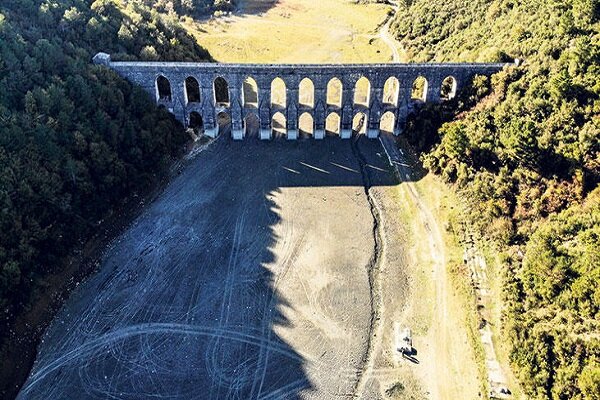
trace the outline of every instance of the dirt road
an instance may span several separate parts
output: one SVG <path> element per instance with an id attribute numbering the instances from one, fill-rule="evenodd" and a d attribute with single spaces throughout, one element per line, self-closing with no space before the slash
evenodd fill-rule
<path id="1" fill-rule="evenodd" d="M 397 11 L 399 7 L 397 1 L 392 1 L 393 7 L 393 14 L 388 15 L 387 19 L 380 29 L 379 33 L 379 37 L 389 48 L 392 54 L 392 61 L 398 63 L 402 61 L 401 55 L 399 49 L 400 44 L 393 36 L 390 31 L 390 27 L 394 19 L 393 16 Z"/>

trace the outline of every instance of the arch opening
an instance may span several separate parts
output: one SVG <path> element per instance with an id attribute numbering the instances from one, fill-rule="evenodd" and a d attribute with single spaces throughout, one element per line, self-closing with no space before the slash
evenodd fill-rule
<path id="1" fill-rule="evenodd" d="M 157 101 L 172 101 L 172 94 L 170 81 L 165 77 L 163 75 L 159 75 L 156 80 L 156 91 Z"/>
<path id="2" fill-rule="evenodd" d="M 315 101 L 314 94 L 314 85 L 312 81 L 308 78 L 303 78 L 299 86 L 298 103 L 300 107 L 314 108 Z"/>
<path id="3" fill-rule="evenodd" d="M 341 119 L 339 113 L 333 112 L 327 116 L 326 121 L 325 128 L 327 136 L 341 136 Z"/>
<path id="4" fill-rule="evenodd" d="M 217 114 L 217 117 L 218 135 L 230 135 L 232 126 L 231 121 L 231 116 L 228 112 L 224 111 L 222 111 Z"/>
<path id="5" fill-rule="evenodd" d="M 327 105 L 339 108 L 341 108 L 342 104 L 343 89 L 343 85 L 340 79 L 336 78 L 332 78 L 327 85 Z"/>
<path id="6" fill-rule="evenodd" d="M 457 93 L 457 83 L 456 79 L 452 76 L 447 76 L 442 82 L 440 89 L 440 94 L 441 100 L 446 101 L 451 100 L 455 98 Z"/>
<path id="7" fill-rule="evenodd" d="M 200 90 L 200 86 L 198 82 L 194 77 L 190 76 L 185 79 L 185 94 L 186 104 L 193 103 L 200 103 L 201 97 Z"/>
<path id="8" fill-rule="evenodd" d="M 389 77 L 386 81 L 384 85 L 383 94 L 383 104 L 390 106 L 397 107 L 398 105 L 398 100 L 399 96 L 400 86 L 399 80 L 395 77 Z"/>
<path id="9" fill-rule="evenodd" d="M 306 112 L 301 114 L 298 122 L 299 132 L 301 138 L 309 138 L 314 136 L 314 118 L 310 113 Z"/>
<path id="10" fill-rule="evenodd" d="M 255 113 L 252 112 L 247 114 L 243 121 L 244 138 L 258 138 L 260 130 L 260 121 L 258 117 Z"/>
<path id="11" fill-rule="evenodd" d="M 272 131 L 272 136 L 275 138 L 281 138 L 286 136 L 287 130 L 287 122 L 286 118 L 284 114 L 280 112 L 276 112 L 273 116 L 271 121 Z"/>
<path id="12" fill-rule="evenodd" d="M 396 120 L 395 115 L 390 111 L 386 111 L 382 116 L 380 120 L 380 124 L 379 129 L 381 133 L 387 133 L 394 134 L 395 120 Z"/>
<path id="13" fill-rule="evenodd" d="M 199 113 L 194 111 L 190 113 L 189 117 L 189 121 L 188 128 L 192 129 L 195 134 L 198 135 L 203 133 L 204 131 L 204 126 L 202 117 Z"/>
<path id="14" fill-rule="evenodd" d="M 369 107 L 370 101 L 371 82 L 367 78 L 363 76 L 357 81 L 355 85 L 354 96 L 354 104 L 360 106 Z"/>
<path id="15" fill-rule="evenodd" d="M 428 81 L 423 76 L 419 76 L 414 81 L 412 86 L 411 99 L 416 101 L 427 102 Z"/>
<path id="16" fill-rule="evenodd" d="M 216 106 L 229 107 L 230 105 L 229 86 L 227 82 L 224 78 L 219 76 L 215 79 L 213 83 L 214 97 L 214 101 Z"/>
<path id="17" fill-rule="evenodd" d="M 271 82 L 271 107 L 273 108 L 284 109 L 287 104 L 287 90 L 285 82 L 281 78 L 277 77 Z"/>
<path id="18" fill-rule="evenodd" d="M 359 113 L 356 113 L 353 119 L 352 128 L 352 134 L 355 135 L 365 135 L 367 132 L 368 122 L 368 118 L 366 114 L 362 112 L 357 112 Z"/>
<path id="19" fill-rule="evenodd" d="M 254 109 L 258 109 L 259 100 L 258 99 L 258 86 L 255 80 L 251 77 L 247 77 L 244 81 L 242 87 L 242 98 L 243 106 L 247 108 Z"/>

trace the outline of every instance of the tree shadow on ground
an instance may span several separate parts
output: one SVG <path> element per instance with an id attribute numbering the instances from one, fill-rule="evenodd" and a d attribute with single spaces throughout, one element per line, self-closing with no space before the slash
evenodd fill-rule
<path id="1" fill-rule="evenodd" d="M 264 13 L 271 9 L 276 7 L 280 0 L 239 0 L 238 8 L 235 12 L 243 15 L 256 15 Z"/>

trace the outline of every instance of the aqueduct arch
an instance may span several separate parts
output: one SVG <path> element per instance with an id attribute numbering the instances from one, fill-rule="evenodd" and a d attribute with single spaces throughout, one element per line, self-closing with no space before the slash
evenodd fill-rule
<path id="1" fill-rule="evenodd" d="M 400 88 L 400 84 L 397 77 L 391 76 L 384 82 L 383 93 L 383 104 L 393 107 L 397 107 L 399 98 Z"/>
<path id="2" fill-rule="evenodd" d="M 392 133 L 394 132 L 395 122 L 395 115 L 390 111 L 386 111 L 381 117 L 379 123 L 379 128 L 380 132 Z"/>
<path id="3" fill-rule="evenodd" d="M 271 108 L 285 109 L 287 105 L 287 87 L 284 81 L 279 77 L 275 77 L 272 81 L 270 87 L 270 102 Z"/>
<path id="4" fill-rule="evenodd" d="M 229 85 L 225 78 L 221 76 L 216 76 L 213 82 L 213 96 L 212 96 L 214 100 L 215 106 L 229 107 L 231 99 L 230 100 Z"/>
<path id="5" fill-rule="evenodd" d="M 249 76 L 244 79 L 242 86 L 242 103 L 245 108 L 258 109 L 259 102 L 258 87 L 257 82 L 251 77 Z"/>
<path id="6" fill-rule="evenodd" d="M 156 89 L 156 94 L 157 104 L 163 102 L 167 103 L 172 101 L 172 91 L 170 81 L 165 76 L 161 74 L 156 77 L 155 85 Z"/>
<path id="7" fill-rule="evenodd" d="M 185 87 L 185 96 L 186 104 L 195 103 L 200 103 L 201 99 L 200 86 L 198 80 L 192 76 L 186 78 L 184 83 Z"/>
<path id="8" fill-rule="evenodd" d="M 457 93 L 457 79 L 452 76 L 447 76 L 442 82 L 440 90 L 440 96 L 442 100 L 451 100 L 455 98 Z"/>
<path id="9" fill-rule="evenodd" d="M 305 78 L 300 81 L 298 91 L 298 102 L 299 106 L 305 109 L 313 109 L 315 105 L 315 93 L 314 95 L 315 89 L 314 84 L 310 78 Z"/>
<path id="10" fill-rule="evenodd" d="M 356 82 L 354 88 L 354 98 L 353 102 L 355 106 L 361 106 L 367 108 L 370 106 L 371 92 L 371 83 L 369 79 L 365 76 L 361 76 Z"/>
<path id="11" fill-rule="evenodd" d="M 429 87 L 429 83 L 426 77 L 421 75 L 416 77 L 412 83 L 411 94 L 411 99 L 416 101 L 427 102 L 429 95 L 428 91 Z"/>
<path id="12" fill-rule="evenodd" d="M 327 84 L 326 101 L 328 107 L 342 108 L 343 100 L 343 85 L 341 79 L 334 77 L 329 80 Z"/>
<path id="13" fill-rule="evenodd" d="M 298 121 L 299 127 L 299 133 L 302 138 L 314 137 L 315 133 L 314 118 L 311 112 L 303 112 L 300 116 Z"/>
<path id="14" fill-rule="evenodd" d="M 192 129 L 193 130 L 195 134 L 203 133 L 204 129 L 203 119 L 199 113 L 195 111 L 191 111 L 188 123 L 188 127 Z"/>
<path id="15" fill-rule="evenodd" d="M 287 133 L 287 120 L 285 116 L 282 112 L 278 111 L 273 114 L 271 118 L 271 124 L 272 128 L 269 139 L 273 137 L 285 137 Z"/>
<path id="16" fill-rule="evenodd" d="M 360 112 L 364 116 L 360 131 L 375 139 L 381 131 L 398 134 L 403 130 L 407 115 L 422 102 L 436 103 L 454 98 L 464 85 L 468 85 L 475 75 L 491 75 L 503 69 L 507 64 L 462 63 L 430 64 L 307 64 L 233 64 L 166 62 L 113 62 L 108 54 L 100 53 L 93 58 L 95 63 L 108 66 L 133 83 L 139 85 L 156 98 L 157 104 L 165 107 L 185 126 L 192 124 L 191 113 L 194 112 L 193 124 L 197 126 L 200 116 L 205 134 L 212 137 L 225 132 L 238 140 L 248 137 L 248 112 L 252 111 L 251 123 L 259 125 L 258 136 L 265 140 L 280 136 L 292 140 L 308 132 L 300 131 L 300 122 L 309 119 L 302 115 L 308 112 L 313 121 L 311 138 L 318 139 L 334 135 L 346 139 L 352 137 L 354 117 Z"/>

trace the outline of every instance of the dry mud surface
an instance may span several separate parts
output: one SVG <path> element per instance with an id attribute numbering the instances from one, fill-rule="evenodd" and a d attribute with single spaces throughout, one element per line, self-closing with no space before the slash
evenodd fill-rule
<path id="1" fill-rule="evenodd" d="M 201 153 L 168 185 L 164 192 L 107 251 L 98 272 L 75 291 L 44 337 L 33 369 L 18 399 L 148 399 L 267 399 L 380 397 L 385 388 L 377 382 L 394 381 L 396 375 L 387 355 L 393 318 L 401 312 L 406 292 L 401 248 L 394 239 L 396 228 L 380 218 L 386 210 L 386 189 L 397 184 L 379 141 L 327 139 L 323 141 L 232 142 L 221 138 Z"/>

